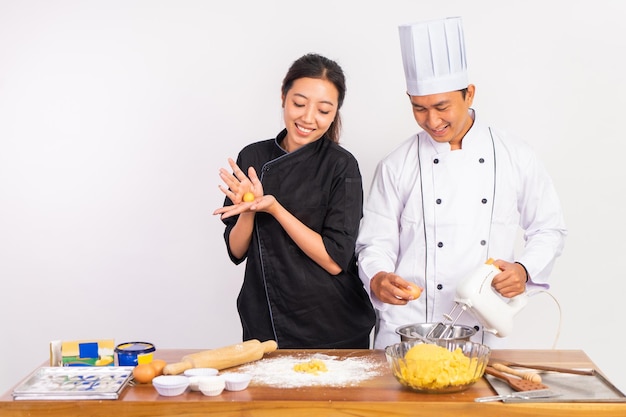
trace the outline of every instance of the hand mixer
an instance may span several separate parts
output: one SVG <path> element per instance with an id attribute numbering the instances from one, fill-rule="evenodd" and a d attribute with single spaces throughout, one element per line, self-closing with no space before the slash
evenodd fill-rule
<path id="1" fill-rule="evenodd" d="M 493 259 L 490 258 L 470 275 L 459 283 L 456 289 L 455 305 L 449 314 L 444 314 L 444 320 L 433 327 L 425 337 L 430 339 L 445 338 L 451 335 L 454 326 L 464 311 L 468 311 L 483 325 L 483 330 L 494 334 L 499 337 L 505 337 L 511 333 L 513 326 L 513 317 L 528 303 L 528 296 L 524 293 L 509 299 L 504 298 L 492 288 L 491 283 L 494 276 L 501 272 L 493 263 Z M 452 316 L 459 310 L 455 317 Z"/>

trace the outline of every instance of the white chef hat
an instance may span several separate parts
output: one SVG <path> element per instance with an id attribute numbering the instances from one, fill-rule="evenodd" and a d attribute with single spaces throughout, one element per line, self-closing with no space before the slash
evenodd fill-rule
<path id="1" fill-rule="evenodd" d="M 443 19 L 403 25 L 399 26 L 401 49 L 408 94 L 412 96 L 422 96 L 459 90 L 465 88 L 469 85 L 462 23 L 460 17 L 452 17 Z"/>

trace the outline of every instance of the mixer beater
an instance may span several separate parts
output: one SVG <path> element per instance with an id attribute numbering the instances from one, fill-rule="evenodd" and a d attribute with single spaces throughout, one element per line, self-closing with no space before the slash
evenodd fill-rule
<path id="1" fill-rule="evenodd" d="M 500 273 L 500 269 L 493 264 L 494 260 L 490 258 L 470 275 L 459 283 L 456 289 L 455 305 L 449 313 L 443 315 L 444 319 L 432 328 L 425 337 L 431 339 L 444 339 L 450 336 L 456 323 L 465 311 L 469 311 L 483 326 L 483 330 L 494 334 L 499 337 L 505 337 L 511 333 L 513 326 L 513 317 L 528 303 L 528 296 L 524 293 L 509 299 L 503 297 L 495 291 L 491 285 L 493 277 Z"/>

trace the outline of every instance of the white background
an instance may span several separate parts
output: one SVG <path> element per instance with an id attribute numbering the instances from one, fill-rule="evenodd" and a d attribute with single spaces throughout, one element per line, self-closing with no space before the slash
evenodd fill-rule
<path id="1" fill-rule="evenodd" d="M 481 118 L 525 137 L 548 167 L 560 195 L 570 233 L 553 275 L 551 292 L 563 311 L 560 335 L 557 303 L 545 294 L 537 295 L 518 317 L 512 348 L 583 349 L 620 389 L 626 390 L 626 367 L 621 346 L 624 297 L 623 238 L 626 226 L 622 209 L 625 172 L 624 117 L 626 93 L 622 55 L 626 49 L 625 5 L 620 0 L 570 1 L 339 1 L 99 1 L 0 0 L 0 392 L 5 392 L 48 357 L 48 342 L 57 339 L 114 338 L 116 342 L 151 341 L 159 348 L 213 348 L 241 341 L 241 332 L 235 304 L 244 269 L 229 262 L 222 239 L 223 225 L 211 212 L 222 203 L 217 171 L 247 143 L 272 137 L 281 129 L 280 82 L 291 62 L 305 53 L 318 52 L 338 61 L 347 73 L 348 91 L 343 111 L 344 125 L 343 145 L 359 159 L 367 192 L 377 160 L 418 130 L 406 96 L 397 29 L 398 24 L 449 16 L 463 16 L 471 81 L 478 87 L 474 106 Z"/>

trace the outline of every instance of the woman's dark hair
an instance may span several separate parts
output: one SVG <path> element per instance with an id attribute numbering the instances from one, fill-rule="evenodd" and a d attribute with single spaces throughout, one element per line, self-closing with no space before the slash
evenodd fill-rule
<path id="1" fill-rule="evenodd" d="M 310 53 L 305 55 L 293 62 L 286 75 L 283 80 L 281 91 L 285 97 L 295 81 L 301 78 L 312 78 L 326 80 L 332 83 L 336 88 L 338 92 L 338 107 L 334 121 L 331 124 L 326 135 L 331 142 L 339 143 L 341 127 L 341 119 L 339 111 L 343 103 L 345 97 L 346 89 L 345 77 L 342 68 L 334 61 L 317 54 Z"/>

